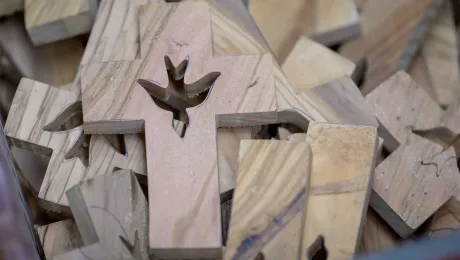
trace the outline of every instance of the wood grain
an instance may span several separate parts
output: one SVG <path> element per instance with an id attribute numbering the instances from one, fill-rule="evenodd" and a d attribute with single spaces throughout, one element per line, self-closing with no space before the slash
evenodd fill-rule
<path id="1" fill-rule="evenodd" d="M 53 259 L 131 259 L 131 253 L 125 246 L 120 237 L 127 239 L 132 246 L 137 241 L 142 259 L 147 259 L 148 254 L 147 223 L 148 216 L 147 207 L 147 202 L 137 181 L 133 173 L 125 170 L 121 170 L 110 174 L 104 174 L 96 178 L 87 180 L 81 183 L 67 191 L 70 206 L 83 241 L 86 246 L 55 256 Z"/>
<path id="2" fill-rule="evenodd" d="M 311 144 L 313 157 L 312 168 L 304 226 L 303 243 L 303 253 L 320 234 L 325 238 L 325 246 L 328 251 L 328 259 L 337 259 L 352 258 L 358 248 L 361 241 L 361 234 L 371 192 L 371 183 L 378 146 L 377 132 L 375 127 L 334 125 L 325 123 L 313 124 L 311 122 L 307 134 L 307 141 Z M 301 257 L 305 259 L 305 254 Z"/>
<path id="3" fill-rule="evenodd" d="M 24 12 L 26 28 L 32 42 L 36 45 L 40 45 L 66 39 L 89 32 L 90 32 L 98 7 L 98 0 L 76 0 L 72 1 L 52 0 L 25 0 L 25 8 Z"/>
<path id="4" fill-rule="evenodd" d="M 39 227 L 37 231 L 40 241 L 43 247 L 44 253 L 46 258 L 49 259 L 53 256 L 59 255 L 78 248 L 84 246 L 80 236 L 79 232 L 74 220 L 69 219 L 67 220 L 60 221 L 48 225 Z"/>
<path id="5" fill-rule="evenodd" d="M 332 45 L 360 34 L 360 22 L 355 3 L 351 0 L 338 1 L 334 0 L 324 0 L 320 1 L 314 0 L 305 1 L 297 0 L 288 1 L 270 0 L 250 0 L 248 9 L 276 57 L 279 62 L 283 62 L 297 40 L 301 35 L 309 37 L 325 45 Z M 276 13 L 278 19 L 273 19 L 273 13 Z"/>
<path id="6" fill-rule="evenodd" d="M 298 214 L 302 215 L 303 207 L 305 203 L 305 194 L 308 189 L 309 168 L 311 161 L 311 152 L 310 145 L 306 142 L 296 142 L 272 140 L 245 140 L 240 143 L 239 158 L 239 166 L 237 178 L 237 184 L 234 195 L 229 235 L 224 259 L 253 259 L 271 240 L 276 240 L 272 246 L 286 242 L 276 236 Z M 300 245 L 300 239 L 290 244 L 285 245 L 285 252 L 295 255 Z M 274 257 L 270 252 L 277 253 L 278 250 L 263 251 L 266 257 Z M 278 255 L 279 259 L 289 259 L 284 255 Z M 301 230 L 302 226 L 298 223 L 297 229 Z"/>
<path id="7" fill-rule="evenodd" d="M 82 131 L 81 104 L 79 91 L 61 89 L 24 78 L 19 85 L 13 101 L 5 128 L 5 133 L 10 139 L 13 146 L 30 150 L 38 154 L 51 156 L 39 194 L 39 198 L 61 205 L 67 205 L 67 200 L 63 193 L 69 188 L 84 179 L 94 177 L 99 174 L 111 171 L 116 167 L 135 170 L 134 171 L 144 175 L 146 170 L 144 145 L 136 135 L 126 135 L 128 157 L 117 152 L 106 142 L 103 136 L 85 136 Z M 81 151 L 73 154 L 73 150 Z"/>
<path id="8" fill-rule="evenodd" d="M 452 10 L 449 4 L 444 6 L 437 18 L 428 30 L 425 40 L 421 48 L 421 54 L 425 60 L 429 78 L 432 84 L 435 99 L 441 106 L 446 107 L 455 101 L 460 97 L 460 81 L 458 59 L 458 55 L 456 32 Z"/>
<path id="9" fill-rule="evenodd" d="M 343 76 L 351 76 L 355 68 L 355 64 L 323 46 L 305 37 L 301 37 L 296 44 L 283 64 L 282 68 L 291 83 L 297 91 L 297 93 L 306 91 L 312 88 L 329 82 Z M 304 73 L 297 73 L 298 68 L 302 68 Z"/>
<path id="10" fill-rule="evenodd" d="M 457 121 L 453 116 L 443 112 L 437 105 L 406 73 L 401 71 L 394 75 L 366 97 L 366 101 L 373 107 L 379 121 L 390 134 L 394 136 L 399 144 L 398 148 L 380 164 L 376 168 L 373 183 L 374 192 L 370 202 L 373 207 L 401 237 L 407 237 L 447 201 L 454 193 L 456 186 L 454 177 L 459 174 L 456 164 L 454 148 L 445 149 L 440 145 L 413 133 L 414 130 L 423 130 L 441 126 L 443 120 L 452 121 Z"/>
<path id="11" fill-rule="evenodd" d="M 271 55 L 259 55 L 233 56 L 212 58 L 209 9 L 206 4 L 185 2 L 181 4 L 154 4 L 142 8 L 140 21 L 141 43 L 141 55 L 148 54 L 139 60 L 86 65 L 82 70 L 83 108 L 85 131 L 92 132 L 117 132 L 121 133 L 143 131 L 145 126 L 148 160 L 148 171 L 166 174 L 149 174 L 150 228 L 150 246 L 156 256 L 179 257 L 184 254 L 208 257 L 214 257 L 220 253 L 220 222 L 215 144 L 216 126 L 261 124 L 271 122 L 276 118 Z M 174 78 L 180 79 L 183 75 L 173 74 L 180 70 L 176 66 L 186 58 L 192 65 L 188 66 L 185 75 L 185 84 L 196 82 L 199 78 L 212 72 L 221 72 L 205 102 L 199 106 L 186 109 L 190 123 L 183 139 L 171 131 L 172 114 L 156 106 L 144 88 L 136 83 L 137 79 L 145 79 L 160 86 L 167 86 L 168 79 L 164 65 L 168 66 Z M 189 86 L 191 94 L 203 84 L 212 84 L 204 82 Z M 154 214 L 165 209 L 172 213 L 167 216 Z M 100 86 L 111 83 L 104 93 L 99 92 Z M 192 186 L 182 181 L 186 179 L 193 180 L 196 184 Z M 165 54 L 172 60 L 165 63 Z M 113 69 L 120 71 L 115 75 L 111 73 Z M 201 153 L 195 153 L 191 150 L 199 149 Z M 119 101 L 112 102 L 114 97 L 118 97 Z M 158 94 L 154 88 L 148 90 Z M 178 170 L 187 168 L 187 172 Z M 161 239 L 155 234 L 162 234 Z M 201 89 L 206 91 L 206 85 Z M 174 28 L 181 28 L 180 32 Z M 253 71 L 250 75 L 247 71 Z"/>
<path id="12" fill-rule="evenodd" d="M 443 0 L 413 0 L 391 1 L 368 0 L 362 13 L 363 29 L 363 38 L 365 50 L 365 55 L 368 60 L 368 67 L 364 83 L 361 91 L 365 94 L 370 92 L 394 73 L 399 70 L 406 70 L 413 60 L 423 41 L 426 32 L 431 24 L 434 20 Z"/>

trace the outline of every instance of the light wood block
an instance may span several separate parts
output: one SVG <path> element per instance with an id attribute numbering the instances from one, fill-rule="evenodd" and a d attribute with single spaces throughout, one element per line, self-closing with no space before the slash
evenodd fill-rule
<path id="1" fill-rule="evenodd" d="M 303 244 L 302 253 L 308 249 L 319 235 L 323 235 L 325 246 L 328 251 L 328 259 L 339 259 L 352 258 L 358 248 L 361 241 L 361 234 L 371 192 L 371 184 L 378 147 L 377 131 L 375 127 L 334 125 L 330 124 L 311 124 L 307 133 L 307 140 L 311 145 L 313 157 L 310 185 L 307 198 L 306 216 L 304 222 Z M 301 259 L 305 259 L 304 253 Z"/>
<path id="2" fill-rule="evenodd" d="M 398 148 L 380 164 L 376 168 L 373 183 L 374 192 L 370 202 L 373 207 L 401 237 L 407 237 L 447 201 L 454 194 L 456 187 L 455 176 L 459 175 L 456 163 L 456 156 L 453 148 L 445 147 L 422 137 L 424 130 L 442 126 L 459 131 L 460 129 L 449 122 L 458 121 L 457 110 L 453 109 L 444 113 L 438 106 L 406 73 L 401 71 L 396 74 L 382 84 L 367 96 L 366 100 L 373 108 L 379 121 L 390 134 L 395 137 L 397 143 L 392 145 Z"/>
<path id="3" fill-rule="evenodd" d="M 40 45 L 66 39 L 89 32 L 91 30 L 98 6 L 98 0 L 25 0 L 25 25 L 31 40 L 36 45 Z"/>
<path id="4" fill-rule="evenodd" d="M 309 37 L 325 45 L 332 45 L 360 34 L 360 25 L 359 16 L 355 4 L 353 0 L 343 0 L 339 1 L 335 0 L 310 0 L 306 1 L 300 0 L 283 1 L 277 0 L 250 0 L 248 8 L 251 14 L 267 41 L 275 56 L 279 62 L 283 62 L 297 40 L 301 35 Z M 274 14 L 276 14 L 276 19 L 274 19 Z"/>
<path id="5" fill-rule="evenodd" d="M 68 200 L 82 239 L 85 246 L 56 256 L 52 259 L 133 259 L 133 255 L 122 241 L 123 238 L 136 247 L 136 245 L 141 258 L 137 259 L 148 259 L 148 247 L 147 218 L 148 220 L 147 202 L 138 183 L 134 174 L 129 171 L 122 170 L 109 174 L 104 174 L 96 178 L 87 180 L 75 186 L 67 191 Z"/>
<path id="6" fill-rule="evenodd" d="M 237 178 L 237 184 L 234 195 L 229 235 L 225 253 L 224 259 L 254 259 L 261 250 L 266 257 L 270 258 L 277 252 L 279 259 L 295 259 L 300 245 L 300 239 L 284 245 L 284 253 L 291 254 L 291 257 L 283 254 L 277 250 L 269 249 L 262 250 L 270 241 L 273 247 L 277 247 L 286 241 L 278 236 L 280 231 L 285 228 L 296 215 L 302 215 L 305 202 L 305 195 L 308 188 L 309 170 L 311 166 L 311 152 L 310 145 L 306 142 L 296 142 L 272 140 L 245 140 L 240 143 L 239 158 L 239 166 Z M 302 230 L 302 224 L 297 221 L 297 230 Z"/>
<path id="7" fill-rule="evenodd" d="M 455 24 L 454 25 L 453 11 L 449 4 L 444 6 L 437 18 L 428 30 L 425 40 L 421 48 L 421 54 L 425 61 L 427 67 L 428 75 L 432 85 L 435 99 L 441 106 L 446 107 L 455 101 L 460 97 L 460 81 L 458 59 L 458 54 Z"/>
<path id="8" fill-rule="evenodd" d="M 116 132 L 121 133 L 145 131 L 146 135 L 148 171 L 162 174 L 149 174 L 150 229 L 150 247 L 158 257 L 180 257 L 187 255 L 214 257 L 220 253 L 220 217 L 215 146 L 216 126 L 263 124 L 276 121 L 276 115 L 271 56 L 266 54 L 220 57 L 212 57 L 210 21 L 208 5 L 186 2 L 179 4 L 153 4 L 142 8 L 140 21 L 141 43 L 141 59 L 133 61 L 111 62 L 101 64 L 93 63 L 83 67 L 81 79 L 83 94 L 83 112 L 86 132 Z M 146 91 L 137 83 L 137 79 L 147 79 L 139 82 L 153 95 L 162 98 L 162 86 L 168 86 L 168 79 L 164 65 L 166 54 L 171 60 L 166 60 L 172 82 L 185 76 L 185 83 L 190 85 L 184 89 L 186 96 L 205 92 L 213 85 L 206 101 L 199 106 L 185 98 L 180 102 L 169 98 L 162 101 L 172 106 L 182 106 L 187 101 L 189 122 L 183 139 L 171 130 L 172 114 L 158 107 Z M 184 75 L 180 68 L 186 63 L 179 64 L 186 59 L 191 63 Z M 111 86 L 102 93 L 99 88 L 109 82 Z M 193 179 L 196 184 L 191 186 L 181 180 Z M 204 75 L 208 77 L 196 84 L 191 84 Z M 168 215 L 158 215 L 159 211 L 175 212 Z M 179 94 L 170 92 L 174 98 L 181 98 Z M 112 102 L 114 96 L 122 98 L 118 101 Z M 191 152 L 199 146 L 200 153 Z M 167 91 L 173 91 L 174 83 Z M 118 70 L 117 74 L 112 74 L 113 69 Z M 158 27 L 160 21 L 165 26 Z M 188 169 L 184 173 L 178 169 Z M 115 106 L 106 107 L 110 103 Z"/>
<path id="9" fill-rule="evenodd" d="M 355 64 L 339 55 L 326 47 L 311 40 L 305 37 L 301 37 L 297 42 L 295 46 L 283 64 L 282 68 L 291 83 L 298 92 L 303 92 L 312 88 L 329 82 L 344 76 L 351 76 L 355 68 Z M 298 68 L 302 68 L 304 73 L 297 73 Z"/>
<path id="10" fill-rule="evenodd" d="M 361 14 L 363 26 L 363 36 L 365 55 L 368 61 L 368 65 L 364 83 L 361 90 L 366 95 L 398 70 L 407 70 L 421 46 L 425 35 L 431 23 L 435 20 L 437 12 L 441 7 L 443 0 L 412 0 L 390 1 L 368 0 Z"/>
<path id="11" fill-rule="evenodd" d="M 68 219 L 37 228 L 37 232 L 46 258 L 49 259 L 53 256 L 59 255 L 78 248 L 83 246 L 83 242 L 81 238 L 79 233 L 78 228 L 73 220 Z"/>
<path id="12" fill-rule="evenodd" d="M 90 136 L 83 135 L 82 126 L 81 104 L 79 91 L 58 88 L 28 79 L 24 78 L 19 85 L 13 101 L 5 128 L 5 132 L 13 146 L 30 150 L 38 154 L 51 156 L 39 194 L 41 199 L 61 205 L 68 205 L 67 199 L 64 195 L 66 190 L 80 181 L 103 173 L 112 171 L 116 167 L 124 169 L 131 169 L 136 172 L 142 174 L 146 172 L 144 144 L 136 135 L 126 135 L 126 143 L 128 156 L 122 155 L 112 148 L 101 135 Z"/>
<path id="13" fill-rule="evenodd" d="M 15 12 L 23 10 L 24 6 L 24 0 L 2 0 L 0 3 L 0 17 L 2 16 L 9 15 Z"/>

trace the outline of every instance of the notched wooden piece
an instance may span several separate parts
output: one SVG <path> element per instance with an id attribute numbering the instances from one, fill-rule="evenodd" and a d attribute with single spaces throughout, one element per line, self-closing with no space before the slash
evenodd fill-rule
<path id="1" fill-rule="evenodd" d="M 351 126 L 322 123 L 311 123 L 305 139 L 311 144 L 313 158 L 310 183 L 307 198 L 306 213 L 304 223 L 301 260 L 306 258 L 306 250 L 312 245 L 319 235 L 324 236 L 324 244 L 328 252 L 329 259 L 339 259 L 352 258 L 359 246 L 361 239 L 361 232 L 366 214 L 371 191 L 371 183 L 378 147 L 377 128 L 367 126 Z"/>
<path id="2" fill-rule="evenodd" d="M 160 258 L 189 256 L 214 258 L 220 255 L 221 243 L 219 196 L 217 169 L 216 128 L 226 126 L 264 124 L 276 122 L 275 90 L 271 54 L 213 57 L 209 7 L 204 3 L 185 2 L 177 4 L 160 3 L 144 6 L 140 11 L 141 60 L 100 63 L 94 63 L 83 66 L 81 75 L 85 133 L 125 133 L 145 131 L 149 177 L 150 229 L 150 247 L 154 255 Z M 205 75 L 215 72 L 221 72 L 204 102 L 197 106 L 186 109 L 190 122 L 182 139 L 171 130 L 172 113 L 159 107 L 138 83 L 139 79 L 150 81 L 161 87 L 167 86 L 169 81 L 167 69 L 163 64 L 165 55 L 169 57 L 173 68 L 180 68 L 170 75 L 180 75 L 180 71 L 186 68 L 183 83 L 200 82 L 195 86 L 189 86 L 191 93 L 196 93 L 210 80 L 198 81 Z M 179 65 L 188 59 L 188 65 Z M 170 212 L 166 216 L 157 212 Z"/>
<path id="3" fill-rule="evenodd" d="M 373 184 L 374 192 L 370 202 L 373 207 L 401 237 L 405 237 L 409 235 L 424 222 L 452 196 L 456 187 L 455 176 L 459 174 L 454 149 L 449 146 L 444 147 L 434 142 L 432 138 L 427 139 L 417 134 L 435 133 L 440 131 L 426 130 L 442 126 L 450 128 L 449 122 L 458 121 L 457 111 L 442 111 L 433 99 L 428 96 L 406 73 L 401 71 L 383 83 L 366 97 L 366 100 L 376 113 L 377 118 L 388 134 L 394 136 L 400 146 L 376 167 Z M 455 138 L 446 137 L 452 142 Z"/>
<path id="4" fill-rule="evenodd" d="M 264 254 L 266 259 L 272 259 L 274 253 L 280 254 L 273 249 L 286 242 L 277 235 L 298 215 L 302 215 L 308 186 L 309 172 L 311 165 L 311 152 L 310 145 L 306 142 L 296 142 L 273 140 L 243 140 L 240 145 L 239 156 L 239 165 L 236 188 L 234 194 L 229 236 L 225 253 L 224 259 L 254 259 L 261 250 Z M 286 245 L 284 252 L 291 255 L 277 255 L 282 259 L 295 259 L 300 245 L 300 237 L 298 240 Z M 297 229 L 302 230 L 301 222 L 297 222 Z"/>
<path id="5" fill-rule="evenodd" d="M 53 259 L 132 259 L 136 260 L 143 259 L 148 259 L 147 218 L 148 220 L 147 203 L 140 186 L 132 172 L 125 170 L 120 170 L 111 174 L 107 173 L 92 179 L 88 179 L 72 188 L 67 191 L 70 206 L 83 241 L 85 246 L 59 255 L 55 255 Z M 126 242 L 137 247 L 137 252 L 135 253 L 125 246 Z M 138 257 L 134 259 L 134 254 Z"/>
<path id="6" fill-rule="evenodd" d="M 66 211 L 64 206 L 68 205 L 67 198 L 63 195 L 67 189 L 84 179 L 93 177 L 104 172 L 112 171 L 114 167 L 129 169 L 143 175 L 146 171 L 144 145 L 141 139 L 136 135 L 127 135 L 127 150 L 130 155 L 129 158 L 120 154 L 110 146 L 103 136 L 97 136 L 83 135 L 82 126 L 77 124 L 83 121 L 81 111 L 80 91 L 60 89 L 52 86 L 24 78 L 19 85 L 13 101 L 5 127 L 5 131 L 11 145 L 26 149 L 38 154 L 46 155 L 51 157 L 38 196 L 42 199 L 62 206 L 58 208 L 54 207 L 50 210 Z"/>

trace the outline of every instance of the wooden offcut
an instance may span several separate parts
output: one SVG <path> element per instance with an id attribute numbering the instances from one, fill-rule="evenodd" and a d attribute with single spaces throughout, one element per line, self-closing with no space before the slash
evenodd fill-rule
<path id="1" fill-rule="evenodd" d="M 326 45 L 330 45 L 335 44 L 360 34 L 360 19 L 355 4 L 353 0 L 293 0 L 289 1 L 271 0 L 249 0 L 248 9 L 269 45 L 278 61 L 283 62 L 299 37 L 300 36 L 305 36 Z M 276 14 L 276 19 L 274 19 L 274 14 Z"/>
<path id="2" fill-rule="evenodd" d="M 300 245 L 300 238 L 290 243 L 278 237 L 278 233 L 286 227 L 294 217 L 303 213 L 306 195 L 308 189 L 309 169 L 311 165 L 311 152 L 310 145 L 306 142 L 270 140 L 245 140 L 240 143 L 239 158 L 239 166 L 237 178 L 237 183 L 234 194 L 229 234 L 224 259 L 254 259 L 261 250 L 267 259 L 273 259 L 273 254 L 277 254 L 278 259 L 295 259 Z M 297 222 L 297 231 L 303 230 L 301 223 Z M 278 247 L 284 243 L 284 250 Z M 269 247 L 277 248 L 276 250 Z"/>
<path id="3" fill-rule="evenodd" d="M 137 246 L 141 257 L 140 259 L 148 259 L 148 242 L 147 221 L 148 219 L 147 202 L 134 174 L 129 171 L 123 170 L 112 173 L 107 173 L 93 179 L 87 180 L 73 187 L 67 191 L 67 195 L 74 218 L 84 246 L 60 255 L 54 255 L 53 259 L 133 259 L 133 254 L 123 241 L 124 240 L 132 246 Z"/>
<path id="4" fill-rule="evenodd" d="M 337 125 L 324 123 L 315 125 L 311 123 L 307 132 L 307 142 L 311 143 L 312 153 L 312 166 L 310 184 L 307 197 L 306 214 L 304 221 L 302 252 L 305 252 L 320 235 L 324 237 L 324 244 L 328 251 L 328 259 L 339 259 L 352 258 L 360 244 L 362 227 L 364 222 L 371 193 L 371 184 L 378 147 L 377 131 L 375 127 Z M 307 255 L 303 254 L 302 259 Z"/>
<path id="5" fill-rule="evenodd" d="M 395 137 L 394 143 L 386 144 L 396 149 L 381 163 L 376 167 L 373 183 L 374 192 L 370 203 L 374 208 L 400 236 L 406 237 L 422 224 L 454 194 L 456 187 L 455 177 L 459 174 L 456 162 L 456 155 L 454 150 L 451 146 L 455 138 L 454 131 L 459 132 L 457 109 L 452 108 L 445 112 L 406 73 L 401 71 L 397 73 L 365 97 L 368 104 L 372 106 L 384 131 Z M 433 137 L 444 139 L 445 145 L 441 146 Z"/>
<path id="6" fill-rule="evenodd" d="M 98 7 L 98 0 L 25 0 L 25 25 L 31 40 L 36 45 L 40 45 L 66 39 L 89 32 L 92 27 Z"/>
<path id="7" fill-rule="evenodd" d="M 456 34 L 456 30 L 454 22 L 453 11 L 450 5 L 444 5 L 444 8 L 440 10 L 438 17 L 430 27 L 421 48 L 421 55 L 425 61 L 427 69 L 427 75 L 432 85 L 432 89 L 435 99 L 442 107 L 446 107 L 457 100 L 460 96 L 460 77 L 459 73 L 457 41 Z"/>
<path id="8" fill-rule="evenodd" d="M 370 92 L 394 73 L 400 70 L 405 70 L 409 67 L 421 46 L 425 35 L 430 25 L 435 20 L 436 15 L 444 0 L 409 0 L 393 1 L 367 0 L 361 15 L 363 21 L 363 40 L 364 52 L 368 62 L 368 65 L 364 83 L 361 90 L 365 94 Z"/>
<path id="9" fill-rule="evenodd" d="M 141 60 L 89 64 L 82 68 L 83 112 L 86 133 L 123 133 L 145 131 L 149 177 L 150 229 L 150 246 L 154 254 L 160 257 L 180 257 L 184 255 L 214 257 L 220 253 L 220 216 L 215 143 L 216 127 L 272 123 L 276 118 L 271 56 L 267 54 L 213 57 L 212 52 L 209 8 L 205 4 L 185 2 L 180 4 L 153 4 L 142 8 L 140 12 Z M 172 131 L 172 113 L 156 106 L 154 102 L 164 102 L 173 109 L 187 109 L 183 115 L 187 120 L 187 127 L 183 138 Z M 175 214 L 164 215 L 156 213 L 166 210 Z M 184 179 L 193 179 L 196 184 L 191 186 Z M 197 99 L 192 100 L 188 97 L 197 94 Z M 101 85 L 108 87 L 100 93 Z M 185 80 L 185 87 L 181 86 L 181 80 Z M 212 85 L 212 91 L 206 93 Z M 187 69 L 184 76 L 185 65 Z"/>
<path id="10" fill-rule="evenodd" d="M 75 221 L 71 219 L 60 221 L 43 226 L 37 228 L 37 233 L 43 248 L 44 253 L 46 258 L 49 259 L 53 256 L 59 255 L 75 249 L 79 248 L 83 246 L 83 242 L 79 233 L 78 228 L 75 223 Z"/>

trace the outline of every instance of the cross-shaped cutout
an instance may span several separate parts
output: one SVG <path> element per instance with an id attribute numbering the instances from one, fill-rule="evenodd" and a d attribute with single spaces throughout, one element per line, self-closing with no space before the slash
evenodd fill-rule
<path id="1" fill-rule="evenodd" d="M 220 200 L 218 182 L 216 140 L 216 128 L 224 126 L 240 126 L 272 123 L 276 121 L 275 92 L 272 59 L 270 54 L 213 57 L 209 6 L 204 3 L 184 2 L 180 3 L 157 3 L 142 7 L 140 13 L 141 60 L 89 64 L 82 67 L 81 76 L 83 99 L 84 128 L 86 133 L 128 133 L 145 131 L 149 188 L 150 232 L 150 248 L 157 257 L 179 258 L 185 254 L 192 254 L 198 257 L 219 257 L 221 248 Z M 174 118 L 173 113 L 162 108 L 160 103 L 153 101 L 148 92 L 158 95 L 164 100 L 166 93 L 171 93 L 167 86 L 183 75 L 184 94 L 198 94 L 212 86 L 207 96 L 200 96 L 205 101 L 193 106 L 182 106 L 189 118 L 186 132 L 182 139 L 171 130 L 171 122 Z M 176 94 L 173 98 L 181 96 Z"/>
<path id="2" fill-rule="evenodd" d="M 456 156 L 454 150 L 448 145 L 444 147 L 418 135 L 427 136 L 431 131 L 422 131 L 442 126 L 460 131 L 459 118 L 454 105 L 446 111 L 441 110 L 436 102 L 429 97 L 405 72 L 398 72 L 365 97 L 368 104 L 373 107 L 377 117 L 381 124 L 381 133 L 385 139 L 385 145 L 390 151 L 394 150 L 375 170 L 373 186 L 374 192 L 370 202 L 374 209 L 403 237 L 407 237 L 424 222 L 453 195 L 459 173 L 456 162 Z M 452 134 L 450 142 L 455 141 Z M 394 139 L 384 137 L 391 135 Z"/>

